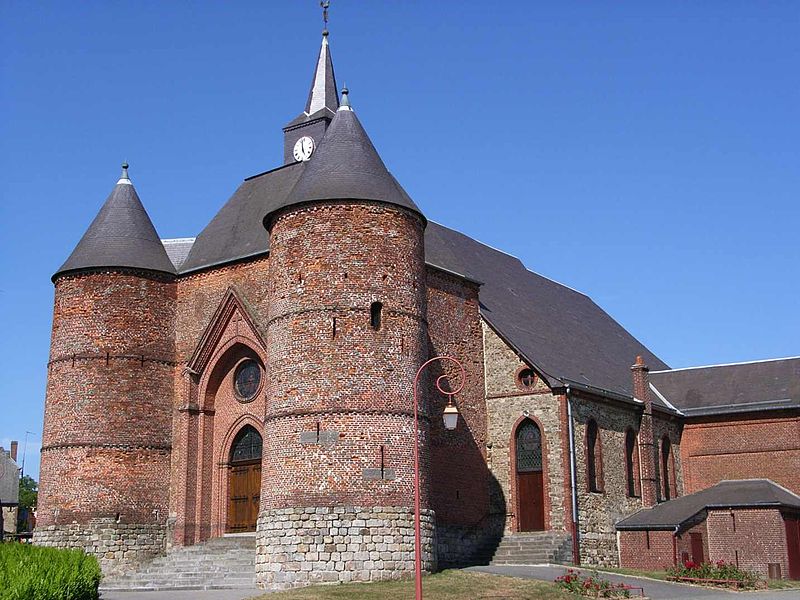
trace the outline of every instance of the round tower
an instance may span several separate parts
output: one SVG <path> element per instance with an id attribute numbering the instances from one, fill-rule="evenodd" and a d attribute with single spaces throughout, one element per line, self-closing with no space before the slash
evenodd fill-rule
<path id="1" fill-rule="evenodd" d="M 97 555 L 106 572 L 124 568 L 126 564 L 164 551 L 168 501 L 174 361 L 175 270 L 127 174 L 127 165 L 123 165 L 123 174 L 75 250 L 54 276 L 55 300 L 46 396 L 37 527 L 33 538 L 37 544 L 64 547 L 77 546 Z"/>
<path id="2" fill-rule="evenodd" d="M 427 468 L 428 417 L 421 417 L 419 431 L 413 419 L 413 378 L 426 356 L 424 232 L 425 220 L 416 206 L 387 170 L 347 100 L 345 89 L 341 105 L 288 197 L 264 219 L 270 236 L 267 391 L 260 514 L 258 522 L 256 571 L 259 585 L 274 589 L 319 582 L 394 578 L 414 571 L 413 503 L 413 445 L 418 434 L 422 446 L 423 568 L 435 569 L 432 511 L 428 510 Z"/>

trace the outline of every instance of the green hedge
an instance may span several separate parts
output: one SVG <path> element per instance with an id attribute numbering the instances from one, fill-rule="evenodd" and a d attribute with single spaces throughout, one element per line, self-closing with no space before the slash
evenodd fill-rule
<path id="1" fill-rule="evenodd" d="M 99 599 L 98 588 L 101 578 L 100 567 L 95 557 L 86 555 L 82 550 L 64 550 L 17 543 L 0 543 L 0 600 L 95 600 Z"/>

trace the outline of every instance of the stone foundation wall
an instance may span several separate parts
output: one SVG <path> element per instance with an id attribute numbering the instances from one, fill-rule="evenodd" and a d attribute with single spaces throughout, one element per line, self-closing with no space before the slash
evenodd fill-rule
<path id="1" fill-rule="evenodd" d="M 259 587 L 272 590 L 283 589 L 327 582 L 332 583 L 394 579 L 414 573 L 414 510 L 402 507 L 374 507 L 370 508 L 337 506 L 333 507 L 304 507 L 264 510 L 258 518 L 256 549 L 256 576 Z M 436 546 L 433 511 L 423 509 L 421 518 L 422 536 L 422 569 L 431 572 L 436 570 Z"/>
<path id="2" fill-rule="evenodd" d="M 135 569 L 141 563 L 165 553 L 166 543 L 166 527 L 162 524 L 134 524 L 118 523 L 112 519 L 93 519 L 87 524 L 76 523 L 41 527 L 34 531 L 33 540 L 36 545 L 60 548 L 79 548 L 92 555 L 96 556 L 105 575 L 115 575 L 125 573 Z"/>
<path id="3" fill-rule="evenodd" d="M 485 564 L 486 557 L 491 557 L 503 537 L 505 526 L 505 514 L 491 516 L 476 526 L 464 526 L 442 523 L 438 523 L 436 530 L 437 552 L 438 569 L 463 567 L 478 564 Z"/>

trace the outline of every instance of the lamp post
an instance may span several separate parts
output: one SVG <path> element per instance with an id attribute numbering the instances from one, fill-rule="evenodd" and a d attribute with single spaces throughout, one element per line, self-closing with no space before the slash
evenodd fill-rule
<path id="1" fill-rule="evenodd" d="M 421 537 L 420 504 L 419 446 L 418 395 L 418 382 L 424 369 L 436 361 L 449 362 L 457 366 L 460 371 L 460 380 L 457 389 L 450 391 L 443 389 L 442 385 L 447 376 L 443 374 L 436 378 L 436 386 L 439 391 L 448 397 L 448 404 L 445 408 L 443 414 L 444 427 L 448 430 L 453 430 L 457 427 L 458 411 L 453 402 L 453 397 L 463 388 L 465 381 L 465 373 L 463 365 L 455 358 L 448 356 L 437 356 L 424 362 L 417 372 L 414 381 L 414 423 L 415 429 L 414 458 L 414 492 L 415 516 L 415 600 L 422 600 Z"/>

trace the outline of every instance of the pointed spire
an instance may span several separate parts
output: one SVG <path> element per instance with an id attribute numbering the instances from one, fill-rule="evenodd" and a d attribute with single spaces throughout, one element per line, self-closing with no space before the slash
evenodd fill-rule
<path id="1" fill-rule="evenodd" d="M 423 214 L 387 169 L 356 115 L 357 114 L 344 104 L 336 113 L 329 127 L 311 158 L 307 163 L 299 179 L 282 203 L 273 207 L 271 213 L 291 205 L 330 200 L 368 200 L 396 205 Z"/>
<path id="2" fill-rule="evenodd" d="M 333 67 L 328 40 L 328 32 L 326 28 L 323 32 L 322 42 L 304 113 L 308 117 L 312 117 L 321 111 L 335 112 L 338 108 L 339 102 Z"/>
<path id="3" fill-rule="evenodd" d="M 132 268 L 174 274 L 175 270 L 153 225 L 127 173 L 128 165 L 124 162 L 122 175 L 91 224 L 67 260 L 53 276 L 53 280 L 63 273 L 98 268 Z"/>

